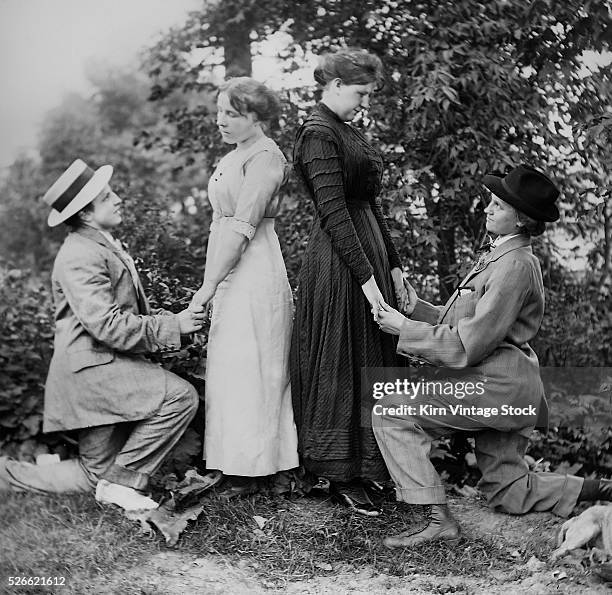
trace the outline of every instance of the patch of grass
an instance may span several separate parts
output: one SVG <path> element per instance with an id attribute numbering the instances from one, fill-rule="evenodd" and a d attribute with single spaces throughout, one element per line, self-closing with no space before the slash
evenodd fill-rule
<path id="1" fill-rule="evenodd" d="M 286 499 L 282 497 L 259 494 L 248 498 L 227 502 L 213 495 L 203 498 L 204 510 L 197 522 L 189 524 L 176 548 L 180 553 L 200 557 L 208 555 L 254 571 L 266 585 L 279 587 L 294 581 L 367 567 L 382 573 L 398 576 L 409 576 L 416 573 L 437 576 L 452 575 L 470 578 L 487 576 L 490 570 L 509 571 L 516 566 L 516 559 L 509 558 L 507 544 L 494 539 L 468 536 L 450 545 L 442 542 L 401 550 L 389 550 L 382 545 L 382 537 L 409 529 L 418 531 L 425 523 L 422 507 L 386 503 L 383 516 L 375 518 L 360 517 L 323 499 L 307 498 Z M 117 592 L 140 593 L 138 585 L 130 582 L 127 569 L 142 565 L 148 558 L 166 547 L 162 535 L 151 538 L 142 535 L 137 525 L 126 519 L 118 509 L 98 505 L 91 495 L 50 497 L 28 494 L 7 494 L 0 507 L 0 593 L 7 584 L 7 576 L 66 576 L 66 589 L 61 593 Z M 523 554 L 526 560 L 539 545 L 535 538 Z M 46 589 L 26 588 L 6 592 L 44 592 Z M 258 526 L 255 516 L 265 519 L 262 527 Z M 56 588 L 47 592 L 61 592 Z"/>
<path id="2" fill-rule="evenodd" d="M 135 525 L 124 517 L 118 509 L 103 507 L 96 503 L 92 495 L 64 495 L 53 497 L 29 494 L 5 493 L 0 508 L 0 592 L 38 593 L 43 592 L 83 593 L 95 591 L 96 577 L 103 577 L 113 570 L 134 565 L 160 549 L 161 540 L 149 539 L 139 534 Z M 43 577 L 65 577 L 66 588 L 50 587 L 8 588 L 8 576 Z"/>
<path id="3" fill-rule="evenodd" d="M 385 505 L 384 514 L 375 518 L 361 517 L 324 500 L 310 499 L 287 500 L 260 495 L 229 503 L 212 497 L 206 500 L 205 510 L 198 521 L 187 529 L 179 544 L 180 549 L 199 555 L 216 553 L 231 558 L 250 559 L 251 567 L 266 580 L 279 584 L 326 574 L 339 566 L 357 568 L 367 565 L 381 572 L 403 577 L 415 573 L 441 575 L 448 574 L 460 576 L 485 576 L 491 568 L 505 570 L 513 567 L 517 562 L 507 559 L 507 552 L 492 540 L 477 538 L 462 538 L 458 544 L 435 543 L 402 550 L 389 550 L 382 545 L 382 537 L 409 529 L 417 530 L 424 526 L 423 508 L 391 503 Z M 263 517 L 267 521 L 261 530 L 258 526 L 253 516 Z"/>

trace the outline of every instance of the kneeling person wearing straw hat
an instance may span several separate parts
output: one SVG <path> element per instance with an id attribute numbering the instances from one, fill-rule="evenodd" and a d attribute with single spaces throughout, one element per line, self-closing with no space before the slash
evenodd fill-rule
<path id="1" fill-rule="evenodd" d="M 97 501 L 116 504 L 128 510 L 157 508 L 155 501 L 141 493 L 146 488 L 149 478 L 185 431 L 197 409 L 198 395 L 192 385 L 144 357 L 147 353 L 179 350 L 182 336 L 199 331 L 205 318 L 202 311 L 185 310 L 177 314 L 164 310 L 151 311 L 132 259 L 111 233 L 122 221 L 121 200 L 108 185 L 114 169 L 107 164 L 94 171 L 78 158 L 48 190 L 42 200 L 52 208 L 47 223 L 53 227 L 65 222 L 70 230 L 55 259 L 52 276 L 52 285 L 56 314 L 54 350 L 45 387 L 44 432 L 79 430 L 79 458 L 46 465 L 36 465 L 0 457 L 0 490 L 33 491 L 40 493 L 56 493 L 95 490 Z"/>

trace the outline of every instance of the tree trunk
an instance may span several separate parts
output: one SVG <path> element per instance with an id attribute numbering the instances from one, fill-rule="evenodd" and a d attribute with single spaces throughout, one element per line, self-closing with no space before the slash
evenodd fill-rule
<path id="1" fill-rule="evenodd" d="M 241 76 L 252 76 L 252 60 L 250 46 L 250 35 L 251 29 L 247 18 L 238 23 L 227 26 L 224 37 L 224 60 L 226 72 L 226 78 Z"/>

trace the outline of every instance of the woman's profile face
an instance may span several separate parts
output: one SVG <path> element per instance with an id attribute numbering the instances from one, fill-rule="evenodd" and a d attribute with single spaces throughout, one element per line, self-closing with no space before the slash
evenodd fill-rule
<path id="1" fill-rule="evenodd" d="M 370 98 L 375 88 L 375 83 L 361 84 L 345 84 L 339 79 L 331 82 L 335 100 L 334 103 L 335 111 L 342 120 L 347 121 L 354 119 L 358 112 L 363 109 L 368 109 L 370 105 Z"/>
<path id="2" fill-rule="evenodd" d="M 255 114 L 251 112 L 247 112 L 243 115 L 231 105 L 229 97 L 226 93 L 220 93 L 217 100 L 217 118 L 216 122 L 221 134 L 223 141 L 229 144 L 234 144 L 246 141 L 259 131 L 260 126 Z"/>
<path id="3" fill-rule="evenodd" d="M 518 229 L 517 225 L 518 221 L 516 210 L 512 206 L 491 193 L 491 201 L 484 211 L 487 215 L 486 220 L 486 228 L 488 232 L 499 235 L 505 235 L 517 233 Z"/>

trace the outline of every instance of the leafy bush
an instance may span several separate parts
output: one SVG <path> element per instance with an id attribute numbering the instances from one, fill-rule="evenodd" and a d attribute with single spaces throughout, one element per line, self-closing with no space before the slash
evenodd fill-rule
<path id="1" fill-rule="evenodd" d="M 52 297 L 48 284 L 41 279 L 31 276 L 28 271 L 12 268 L 9 263 L 0 261 L 0 370 L 0 449 L 16 455 L 19 444 L 38 436 L 41 429 L 44 384 L 53 346 L 53 318 Z"/>

